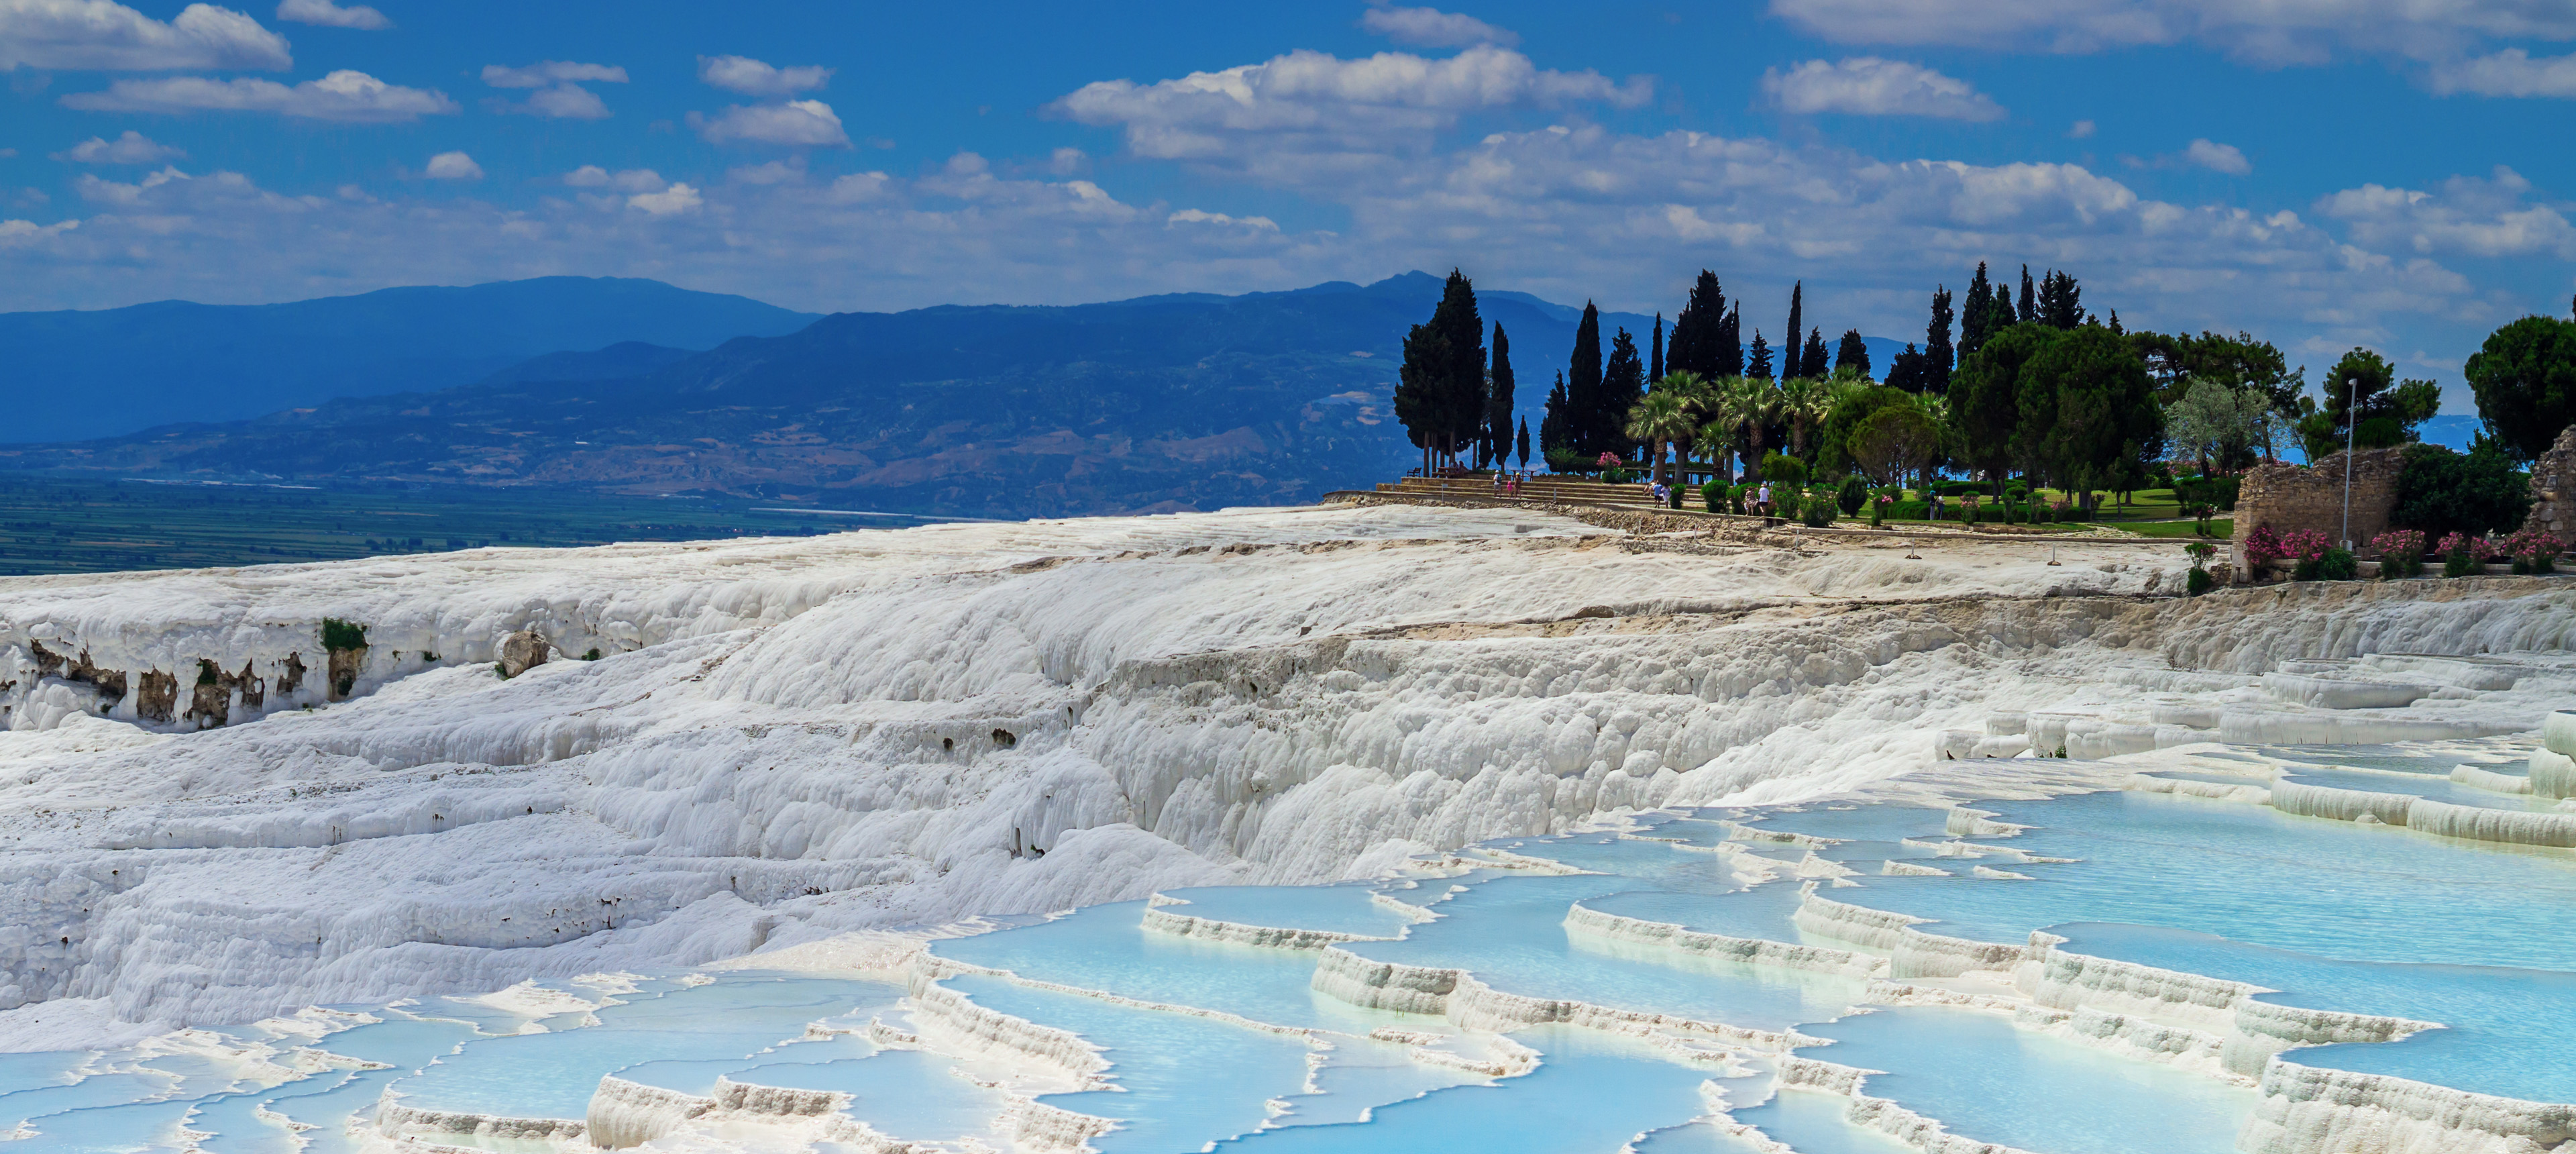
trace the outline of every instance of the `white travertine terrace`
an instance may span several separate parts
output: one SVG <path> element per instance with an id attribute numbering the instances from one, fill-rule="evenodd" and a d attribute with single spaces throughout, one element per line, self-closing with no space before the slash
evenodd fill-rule
<path id="1" fill-rule="evenodd" d="M 1373 507 L 916 529 L 790 541 L 527 550 L 209 572 L 0 580 L 0 1043 L 71 1045 L 33 1013 L 79 1006 L 94 1034 L 248 1020 L 305 1006 L 504 987 L 527 978 L 826 950 L 858 931 L 1129 900 L 1180 886 L 1363 878 L 1497 836 L 1553 833 L 1656 806 L 1775 803 L 1862 792 L 1925 803 L 2118 787 L 2133 768 L 2079 759 L 2173 755 L 2214 742 L 2383 742 L 2514 734 L 2566 699 L 2576 594 L 2546 580 L 2292 586 L 2178 599 L 2182 560 L 2133 548 L 1988 544 L 1925 552 L 1840 545 L 1791 549 L 1624 537 L 1542 514 Z M 2022 1025 L 2265 1088 L 2266 1151 L 2404 1154 L 2547 1133 L 2546 1109 L 2389 1079 L 2311 1072 L 2280 1055 L 2302 1045 L 2399 1037 L 2426 1024 L 2272 1005 L 2246 988 L 2029 945 L 1973 942 L 1829 896 L 1851 871 L 1811 854 L 1797 926 L 1852 949 L 1739 939 L 1573 907 L 1566 929 L 1643 948 L 1921 984 L 1991 978 Z M 1437 1015 L 1469 1031 L 1554 1023 L 1779 1052 L 1798 1036 L 1495 990 L 1469 971 L 1369 961 L 1332 934 L 1217 922 L 1161 905 L 1144 915 L 1153 931 L 1313 954 L 1315 990 L 1358 1006 Z M 2229 784 L 2146 777 L 2137 786 L 2398 827 L 2361 836 L 2435 835 L 2562 847 L 2576 818 L 2301 784 L 2294 776 Z M 1083 1038 L 979 1007 L 912 956 L 909 1043 L 1014 1064 L 1037 1085 L 1097 1085 L 1103 1059 Z M 744 1088 L 740 1102 L 602 1086 L 587 1131 L 640 1142 L 695 1118 L 799 1115 Z M 2019 885 L 2011 825 L 1957 808 L 1943 853 L 1982 884 Z M 2551 714 L 2526 785 L 2547 799 L 2576 791 L 2576 714 Z M 347 700 L 334 701 L 319 634 L 325 617 L 366 626 Z M 1032 1145 L 1075 1150 L 1100 1122 L 1026 1103 L 1020 1122 Z M 528 628 L 550 638 L 558 658 L 505 681 L 490 669 L 500 638 Z M 432 1116 L 388 1099 L 373 1123 L 389 1134 L 514 1123 Z M 146 715 L 146 673 L 178 685 L 168 721 Z M 1563 869 L 1480 849 L 1455 865 Z M 223 709 L 189 714 L 203 661 Z M 2471 770 L 2463 785 L 2509 788 L 2510 776 Z M 1885 1106 L 1889 1133 L 1934 1140 Z"/>

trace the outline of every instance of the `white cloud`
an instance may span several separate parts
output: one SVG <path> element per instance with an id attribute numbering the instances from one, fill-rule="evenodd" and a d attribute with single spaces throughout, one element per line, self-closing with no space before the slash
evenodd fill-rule
<path id="1" fill-rule="evenodd" d="M 126 130 L 113 142 L 96 136 L 63 152 L 54 154 L 54 159 L 89 164 L 150 164 L 186 156 L 183 150 L 155 142 L 133 130 Z"/>
<path id="2" fill-rule="evenodd" d="M 816 100 L 801 100 L 772 105 L 731 106 L 713 117 L 692 111 L 686 120 L 708 143 L 721 144 L 736 141 L 749 141 L 796 146 L 849 146 L 849 139 L 840 121 L 828 105 Z"/>
<path id="3" fill-rule="evenodd" d="M 612 187 L 621 192 L 636 193 L 659 192 L 669 184 L 652 169 L 627 169 L 612 173 L 597 165 L 584 165 L 561 178 L 564 184 L 575 187 Z"/>
<path id="4" fill-rule="evenodd" d="M 1517 45 L 1520 39 L 1517 34 L 1463 14 L 1447 13 L 1428 7 L 1373 7 L 1363 15 L 1360 24 L 1366 30 L 1401 44 L 1439 48 L 1490 44 L 1508 47 Z"/>
<path id="5" fill-rule="evenodd" d="M 166 24 L 111 0 L 0 0 L 0 72 L 25 66 L 52 70 L 285 69 L 293 66 L 287 41 L 243 13 L 202 3 L 191 4 Z"/>
<path id="6" fill-rule="evenodd" d="M 2097 126 L 2095 121 L 2088 119 L 2075 121 L 2066 134 L 2069 139 L 2084 139 L 2092 137 L 2097 132 Z"/>
<path id="7" fill-rule="evenodd" d="M 542 61 L 528 66 L 485 65 L 481 71 L 481 81 L 488 86 L 498 88 L 540 88 L 558 83 L 587 81 L 627 83 L 630 77 L 623 67 L 565 61 Z"/>
<path id="8" fill-rule="evenodd" d="M 1435 131 L 1483 108 L 1544 103 L 1527 88 L 1453 90 L 1406 80 L 1372 88 L 1336 74 L 1296 87 L 1237 74 L 1250 101 L 1239 123 L 1159 85 L 1115 85 L 1100 123 L 1183 128 L 1201 138 L 1212 181 L 1183 205 L 1119 198 L 1096 183 L 960 153 L 918 175 L 792 176 L 792 167 L 750 166 L 721 181 L 656 187 L 659 175 L 586 165 L 528 208 L 411 192 L 386 198 L 269 193 L 230 173 L 77 181 L 79 226 L 13 242 L 0 257 L 0 308 L 94 307 L 176 296 L 219 301 L 286 299 L 382 287 L 568 273 L 649 276 L 816 309 L 898 309 L 945 302 L 1065 303 L 1171 291 L 1238 292 L 1462 265 L 1483 284 L 1629 308 L 1670 308 L 1696 268 L 1718 268 L 1740 298 L 1777 301 L 1803 276 L 1809 310 L 1833 331 L 1918 332 L 1931 285 L 1958 287 L 1978 260 L 2070 269 L 2085 280 L 2087 300 L 2142 328 L 2250 330 L 2309 360 L 2361 343 L 2463 357 L 2486 330 L 2525 306 L 2441 263 L 2453 252 L 2559 253 L 2569 212 L 2505 175 L 2418 192 L 2358 187 L 2307 214 L 2155 200 L 2086 165 L 1884 159 L 1827 145 L 1677 131 L 1641 135 L 1581 121 L 1506 129 L 1456 144 Z M 1279 202 L 1327 209 L 1332 229 L 1280 227 Z M 1349 126 L 1300 120 L 1362 114 L 1396 117 Z"/>
<path id="9" fill-rule="evenodd" d="M 2240 150 L 2231 145 L 2216 143 L 2204 138 L 2195 138 L 2180 157 L 2184 163 L 2229 175 L 2243 176 L 2252 173 L 2252 165 Z"/>
<path id="10" fill-rule="evenodd" d="M 2498 166 L 2489 178 L 2454 177 L 2432 192 L 2367 184 L 2322 198 L 2316 207 L 2321 214 L 2350 223 L 2353 239 L 2368 245 L 2405 248 L 2419 254 L 2456 253 L 2488 258 L 2548 256 L 2576 260 L 2576 230 L 2565 213 L 2576 208 L 2529 202 L 2531 183 L 2509 167 Z"/>
<path id="11" fill-rule="evenodd" d="M 629 206 L 654 216 L 667 216 L 694 211 L 702 206 L 703 199 L 699 191 L 686 183 L 674 183 L 661 192 L 636 194 L 626 199 Z"/>
<path id="12" fill-rule="evenodd" d="M 1186 209 L 1169 214 L 1166 218 L 1167 226 L 1190 224 L 1240 228 L 1277 233 L 1279 229 L 1275 221 L 1265 216 L 1235 216 L 1196 209 Z"/>
<path id="13" fill-rule="evenodd" d="M 822 89 L 836 70 L 821 66 L 795 66 L 780 68 L 755 59 L 734 55 L 698 58 L 699 78 L 708 85 L 751 96 L 785 98 L 801 92 Z"/>
<path id="14" fill-rule="evenodd" d="M 178 77 L 156 80 L 118 80 L 106 91 L 71 94 L 60 99 L 63 106 L 81 110 L 175 113 L 205 110 L 262 112 L 301 118 L 346 122 L 402 122 L 425 115 L 454 114 L 458 107 L 441 92 L 390 85 L 363 72 L 339 69 L 319 80 L 288 86 L 271 81 L 245 78 L 222 81 L 200 77 Z"/>
<path id="15" fill-rule="evenodd" d="M 2576 55 L 2532 59 L 2524 49 L 2512 48 L 2487 56 L 2436 64 L 2430 72 L 2430 85 L 2435 92 L 2446 94 L 2467 93 L 2490 96 L 2576 98 Z"/>
<path id="16" fill-rule="evenodd" d="M 1071 147 L 1060 147 L 1053 150 L 1045 166 L 1046 171 L 1059 176 L 1074 176 L 1088 171 L 1091 166 L 1091 158 L 1080 149 Z"/>
<path id="17" fill-rule="evenodd" d="M 2072 53 L 2193 40 L 2253 62 L 2275 64 L 2323 62 L 2339 47 L 2416 59 L 2444 59 L 2488 38 L 2576 38 L 2576 6 L 2527 0 L 1983 0 L 1771 0 L 1771 11 L 1810 34 L 1845 43 L 1972 46 L 1995 49 L 2027 48 Z"/>
<path id="18" fill-rule="evenodd" d="M 776 160 L 757 165 L 740 166 L 727 170 L 727 181 L 737 184 L 763 186 L 799 182 L 806 178 L 805 158 L 800 154 L 781 160 Z"/>
<path id="19" fill-rule="evenodd" d="M 527 66 L 485 65 L 480 76 L 486 86 L 508 89 L 539 89 L 522 102 L 487 100 L 486 105 L 495 113 L 522 114 L 559 119 L 603 120 L 613 115 L 601 99 L 578 82 L 628 83 L 629 77 L 624 67 L 566 61 L 543 61 Z"/>
<path id="20" fill-rule="evenodd" d="M 1915 116 L 1972 121 L 1991 121 L 2005 117 L 2005 109 L 1966 82 L 1914 64 L 1872 57 L 1855 57 L 1835 63 L 1811 59 L 1783 74 L 1776 69 L 1765 71 L 1762 88 L 1786 111 L 1801 114 L 1832 113 Z"/>
<path id="21" fill-rule="evenodd" d="M 610 118 L 613 114 L 596 94 L 579 85 L 566 83 L 532 92 L 524 102 L 512 102 L 495 98 L 485 101 L 488 108 L 497 113 L 533 115 L 547 118 L 593 120 Z"/>
<path id="22" fill-rule="evenodd" d="M 1129 150 L 1139 156 L 1233 166 L 1276 175 L 1325 176 L 1345 166 L 1377 167 L 1394 160 L 1390 153 L 1430 148 L 1435 134 L 1473 111 L 1594 103 L 1633 108 L 1652 98 L 1651 82 L 1641 77 L 1618 85 L 1597 73 L 1539 70 L 1525 55 L 1481 45 L 1444 60 L 1390 52 L 1350 61 L 1311 51 L 1296 51 L 1264 62 L 1143 85 L 1127 80 L 1093 82 L 1050 105 L 1050 111 L 1087 124 L 1122 126 Z"/>
<path id="23" fill-rule="evenodd" d="M 361 4 L 342 7 L 329 0 L 282 0 L 276 11 L 277 19 L 315 25 L 367 30 L 384 30 L 392 27 L 394 23 L 375 8 Z"/>
<path id="24" fill-rule="evenodd" d="M 430 179 L 453 180 L 480 180 L 485 174 L 479 165 L 464 151 L 450 151 L 435 155 L 428 161 L 424 174 Z"/>

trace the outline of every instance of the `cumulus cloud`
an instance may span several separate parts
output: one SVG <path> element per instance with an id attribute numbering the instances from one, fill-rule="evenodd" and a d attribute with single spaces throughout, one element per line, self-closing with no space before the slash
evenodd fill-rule
<path id="1" fill-rule="evenodd" d="M 271 81 L 247 78 L 222 81 L 200 77 L 177 77 L 155 80 L 119 80 L 104 91 L 66 95 L 59 103 L 79 110 L 174 113 L 208 110 L 254 112 L 337 122 L 405 122 L 426 115 L 455 114 L 458 106 L 441 92 L 390 85 L 358 70 L 338 70 L 318 80 L 288 86 Z"/>
<path id="2" fill-rule="evenodd" d="M 339 6 L 331 0 L 282 0 L 276 11 L 277 19 L 315 25 L 365 30 L 382 30 L 393 27 L 392 21 L 375 8 L 361 4 L 357 5 Z"/>
<path id="3" fill-rule="evenodd" d="M 488 86 L 498 88 L 538 88 L 562 82 L 596 81 L 627 84 L 629 77 L 624 67 L 565 61 L 542 61 L 528 66 L 485 65 L 481 72 L 481 81 Z"/>
<path id="4" fill-rule="evenodd" d="M 166 24 L 111 0 L 0 0 L 0 72 L 26 67 L 60 70 L 121 70 L 214 69 L 282 70 L 293 66 L 287 41 L 243 13 L 202 3 L 191 4 Z"/>
<path id="5" fill-rule="evenodd" d="M 113 142 L 96 136 L 63 152 L 53 154 L 54 159 L 89 164 L 150 164 L 183 157 L 187 154 L 181 149 L 160 144 L 133 130 L 126 130 Z"/>
<path id="6" fill-rule="evenodd" d="M 1207 225 L 1223 227 L 1244 228 L 1260 231 L 1279 232 L 1277 224 L 1267 216 L 1235 216 L 1222 213 L 1213 213 L 1197 209 L 1184 209 L 1170 214 L 1165 218 L 1167 226 L 1192 225 Z"/>
<path id="7" fill-rule="evenodd" d="M 1551 107 L 1591 103 L 1633 108 L 1652 98 L 1651 82 L 1640 77 L 1619 85 L 1593 71 L 1565 72 L 1538 69 L 1524 54 L 1481 45 L 1444 60 L 1393 52 L 1348 60 L 1304 50 L 1255 64 L 1146 84 L 1122 80 L 1091 83 L 1052 104 L 1049 111 L 1083 123 L 1123 127 L 1129 150 L 1139 156 L 1228 165 L 1275 173 L 1293 169 L 1320 175 L 1342 165 L 1372 166 L 1396 151 L 1418 151 L 1468 113 L 1517 107 Z"/>
<path id="8" fill-rule="evenodd" d="M 2487 56 L 2435 64 L 2429 76 L 2432 90 L 2445 94 L 2467 93 L 2487 96 L 2576 98 L 2576 55 L 2534 59 L 2522 48 L 2512 48 Z"/>
<path id="9" fill-rule="evenodd" d="M 628 83 L 629 77 L 624 67 L 564 61 L 545 61 L 525 66 L 485 65 L 480 76 L 486 86 L 508 89 L 539 89 L 521 103 L 496 99 L 486 100 L 486 106 L 497 113 L 530 115 L 561 119 L 605 119 L 613 115 L 598 96 L 576 82 Z"/>
<path id="10" fill-rule="evenodd" d="M 479 165 L 464 151 L 450 151 L 435 155 L 429 160 L 423 174 L 431 179 L 450 180 L 480 180 L 485 174 Z"/>
<path id="11" fill-rule="evenodd" d="M 628 206 L 653 216 L 666 216 L 695 211 L 703 205 L 703 198 L 699 191 L 686 183 L 675 183 L 660 192 L 635 194 L 627 198 Z"/>
<path id="12" fill-rule="evenodd" d="M 698 75 L 703 83 L 749 96 L 782 98 L 825 87 L 835 70 L 824 66 L 795 66 L 779 68 L 759 60 L 736 55 L 698 57 Z"/>
<path id="13" fill-rule="evenodd" d="M 2184 163 L 2229 175 L 2242 176 L 2251 174 L 2252 165 L 2239 149 L 2231 145 L 2216 143 L 2204 138 L 2195 138 L 2180 157 Z"/>
<path id="14" fill-rule="evenodd" d="M 654 192 L 663 190 L 669 184 L 651 169 L 628 169 L 611 173 L 600 166 L 585 165 L 564 176 L 563 183 L 575 187 L 611 187 L 623 192 Z"/>
<path id="15" fill-rule="evenodd" d="M 2552 256 L 2576 260 L 2576 229 L 2560 206 L 2530 202 L 2531 183 L 2510 167 L 2498 166 L 2488 178 L 2454 177 L 2433 191 L 2366 185 L 2333 193 L 2317 203 L 2320 214 L 2350 223 L 2353 239 L 2367 245 L 2404 248 L 2419 254 L 2455 253 L 2483 257 Z"/>
<path id="16" fill-rule="evenodd" d="M 713 116 L 692 112 L 686 117 L 689 124 L 705 141 L 715 144 L 746 141 L 795 146 L 824 146 L 847 147 L 850 142 L 841 122 L 828 105 L 816 100 L 800 100 L 771 105 L 731 106 Z"/>
<path id="17" fill-rule="evenodd" d="M 2360 187 L 2302 214 L 2158 200 L 2086 165 L 1885 159 L 1822 144 L 1678 131 L 1639 135 L 1584 121 L 1507 129 L 1456 143 L 1431 131 L 1482 109 L 1580 99 L 1397 79 L 1372 88 L 1334 70 L 1299 86 L 1234 74 L 1248 98 L 1239 120 L 1216 114 L 1164 84 L 1113 85 L 1101 124 L 1183 128 L 1203 138 L 1217 182 L 1183 205 L 1119 198 L 1090 180 L 962 152 L 921 174 L 799 175 L 792 164 L 748 166 L 722 182 L 674 184 L 646 171 L 584 166 L 525 209 L 451 196 L 281 195 L 226 173 L 80 181 L 79 225 L 14 242 L 0 256 L 0 308 L 99 306 L 175 296 L 233 301 L 558 273 L 653 276 L 820 309 L 899 309 L 950 301 L 1060 303 L 1175 291 L 1247 291 L 1464 264 L 1483 283 L 1632 308 L 1670 307 L 1697 267 L 1721 267 L 1738 294 L 1761 300 L 1804 276 L 1809 310 L 1836 325 L 1893 333 L 1918 324 L 1932 284 L 1958 285 L 1978 260 L 2047 263 L 2082 275 L 2089 298 L 2142 328 L 2251 330 L 2310 360 L 2359 344 L 2464 352 L 2512 306 L 2443 263 L 2451 252 L 2555 252 L 2568 211 L 2505 175 L 2425 191 Z M 1297 228 L 1247 213 L 1293 198 L 1332 210 L 1332 229 Z M 1355 111 L 1413 118 L 1350 128 L 1304 122 Z"/>
<path id="18" fill-rule="evenodd" d="M 2000 105 L 1965 82 L 1914 64 L 1872 57 L 1855 57 L 1831 63 L 1821 60 L 1805 61 L 1784 74 L 1776 69 L 1766 70 L 1762 81 L 1765 92 L 1786 111 L 1801 114 L 1832 113 L 1915 116 L 1972 121 L 1993 121 L 2007 115 Z"/>
<path id="19" fill-rule="evenodd" d="M 1402 7 L 1375 6 L 1363 15 L 1360 24 L 1366 30 L 1401 44 L 1438 48 L 1491 44 L 1509 47 L 1517 45 L 1520 39 L 1515 33 L 1463 14 L 1447 13 L 1428 7 Z"/>
<path id="20" fill-rule="evenodd" d="M 2576 39 L 2576 7 L 2525 0 L 2300 0 L 2284 3 L 2250 3 L 2243 0 L 1771 0 L 1771 11 L 1807 33 L 1845 43 L 1967 46 L 2079 53 L 2122 47 L 2197 41 L 2240 58 L 2268 64 L 2322 63 L 2339 47 L 2429 60 L 2459 55 L 2470 46 L 2493 38 Z"/>

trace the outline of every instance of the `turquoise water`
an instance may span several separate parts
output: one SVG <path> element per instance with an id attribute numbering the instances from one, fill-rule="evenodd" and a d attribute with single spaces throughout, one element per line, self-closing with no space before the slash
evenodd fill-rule
<path id="1" fill-rule="evenodd" d="M 1943 809 L 1832 804 L 1644 815 L 1632 832 L 1498 839 L 1489 848 L 1574 867 L 1572 874 L 1492 867 L 1363 884 L 1175 889 L 1171 912 L 1224 922 L 1362 936 L 1342 948 L 1368 959 L 1464 971 L 1500 992 L 1821 1038 L 1802 1055 L 1877 1071 L 1864 1086 L 1970 1140 L 2049 1154 L 2216 1154 L 2230 1150 L 2255 1094 L 2213 1079 L 2016 1029 L 2007 1014 L 1946 1008 L 1871 1008 L 1867 982 L 1734 962 L 1563 929 L 1573 907 L 1735 937 L 1851 948 L 1798 930 L 1799 878 L 1745 884 L 1737 855 L 1794 865 L 1809 848 L 1739 838 L 1721 819 L 1829 840 L 1811 852 L 1855 871 L 1821 897 L 1933 919 L 1928 931 L 2015 945 L 2046 928 L 2076 952 L 2252 983 L 2281 1003 L 2444 1022 L 2400 1043 L 2303 1048 L 2290 1060 L 2520 1098 L 2576 1102 L 2576 1048 L 2563 1025 L 2576 998 L 2576 854 L 2457 842 L 2195 798 L 2113 792 L 1977 805 L 2027 829 L 2017 836 L 1952 839 Z M 932 954 L 982 970 L 943 982 L 980 1006 L 1080 1036 L 1106 1061 L 1106 1088 L 1066 1093 L 998 1050 L 945 1054 L 857 1032 L 875 1017 L 897 1032 L 923 1028 L 900 985 L 885 980 L 751 972 L 643 977 L 629 994 L 554 983 L 605 1006 L 536 1017 L 435 996 L 318 1040 L 316 1048 L 385 1069 L 333 1069 L 271 1087 L 234 1082 L 235 1068 L 188 1054 L 142 1060 L 126 1051 L 0 1055 L 0 1129 L 26 1120 L 16 1151 L 177 1151 L 189 1131 L 207 1154 L 345 1154 L 387 1090 L 413 1106 L 501 1117 L 583 1119 L 603 1075 L 704 1096 L 721 1080 L 847 1094 L 846 1114 L 897 1140 L 1009 1148 L 1016 1093 L 1115 1124 L 1091 1144 L 1104 1154 L 1248 1151 L 1749 1154 L 1762 1143 L 1727 1131 L 1741 1124 L 1802 1154 L 1893 1154 L 1913 1148 L 1848 1118 L 1849 1098 L 1775 1085 L 1766 1055 L 1700 1038 L 1657 1040 L 1542 1024 L 1496 1039 L 1437 1017 L 1363 1009 L 1312 988 L 1319 953 L 1185 938 L 1146 929 L 1138 900 L 1047 918 L 1003 917 L 991 932 L 930 942 Z M 2514 809 L 2527 801 L 2453 786 L 2443 775 L 2471 755 L 2375 749 L 2262 748 L 2297 780 Z M 1982 860 L 2033 880 L 1981 880 L 1936 847 L 1959 840 L 2069 861 Z M 1507 1077 L 1427 1058 L 1423 1047 L 1481 1061 L 1524 1052 L 1536 1065 Z M 1882 876 L 1890 860 L 1935 865 L 1954 877 Z M 451 1135 L 441 1140 L 497 1152 L 508 1142 Z"/>

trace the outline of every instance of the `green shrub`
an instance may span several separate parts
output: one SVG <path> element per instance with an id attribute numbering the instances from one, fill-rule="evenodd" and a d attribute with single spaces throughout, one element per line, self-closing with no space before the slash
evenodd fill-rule
<path id="1" fill-rule="evenodd" d="M 218 668 L 213 661 L 199 658 L 198 671 L 195 683 L 200 686 L 220 684 L 220 674 Z"/>
<path id="2" fill-rule="evenodd" d="M 1832 525 L 1837 510 L 1834 498 L 1824 493 L 1816 493 L 1805 498 L 1800 507 L 1800 518 L 1806 526 L 1820 528 Z"/>
<path id="3" fill-rule="evenodd" d="M 1871 498 L 1866 485 L 1858 475 L 1846 476 L 1836 492 L 1836 504 L 1845 516 L 1856 515 Z"/>
<path id="4" fill-rule="evenodd" d="M 1931 482 L 1930 491 L 1938 493 L 1946 497 L 1956 497 L 1971 494 L 1982 494 L 1988 491 L 1988 486 L 1972 480 L 1944 480 Z"/>
<path id="5" fill-rule="evenodd" d="M 2172 486 L 2177 502 L 2183 504 L 2204 504 L 2231 511 L 2236 507 L 2241 479 L 2233 477 L 2185 477 L 2175 479 Z"/>
<path id="6" fill-rule="evenodd" d="M 2358 572 L 2358 562 L 2352 553 L 2342 548 L 2329 549 L 2315 561 L 2317 579 L 2342 581 L 2355 579 Z"/>
<path id="7" fill-rule="evenodd" d="M 1772 451 L 1765 454 L 1761 461 L 1759 476 L 1772 483 L 1776 491 L 1781 487 L 1797 488 L 1802 486 L 1808 475 L 1806 464 L 1800 459 Z"/>
<path id="8" fill-rule="evenodd" d="M 582 660 L 587 661 L 596 661 L 601 659 L 602 653 L 599 648 L 594 647 L 586 651 L 582 656 Z"/>
<path id="9" fill-rule="evenodd" d="M 2397 554 L 2382 557 L 2379 577 L 2384 580 L 2397 580 L 2420 576 L 2423 567 L 2422 558 L 2409 554 Z"/>
<path id="10" fill-rule="evenodd" d="M 1727 513 L 1727 486 L 1718 480 L 1711 480 L 1702 484 L 1699 490 L 1705 509 L 1712 513 Z"/>
<path id="11" fill-rule="evenodd" d="M 2483 567 L 2469 551 L 2459 550 L 2448 555 L 2444 564 L 2444 576 L 2453 578 L 2477 575 L 2483 572 Z"/>
<path id="12" fill-rule="evenodd" d="M 2215 585 L 2215 579 L 2206 569 L 2195 567 L 2189 571 L 2187 579 L 2188 592 L 2190 596 L 2198 596 L 2206 593 Z"/>
<path id="13" fill-rule="evenodd" d="M 321 638 L 325 651 L 352 651 L 368 648 L 364 625 L 326 616 L 322 623 Z"/>

